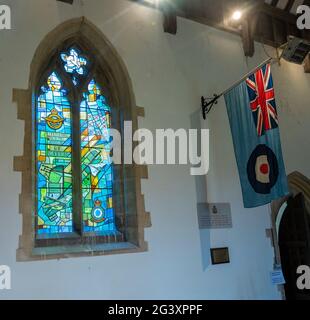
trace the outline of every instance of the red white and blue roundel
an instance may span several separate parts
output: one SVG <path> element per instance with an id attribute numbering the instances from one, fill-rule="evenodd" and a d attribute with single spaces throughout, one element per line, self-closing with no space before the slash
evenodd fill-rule
<path id="1" fill-rule="evenodd" d="M 97 199 L 95 202 L 95 206 L 93 208 L 91 213 L 92 221 L 98 223 L 102 222 L 106 220 L 105 215 L 105 211 L 103 207 L 101 205 L 101 201 Z"/>
<path id="2" fill-rule="evenodd" d="M 248 161 L 247 168 L 247 173 L 249 181 L 251 185 L 256 192 L 260 194 L 270 194 L 271 190 L 276 183 L 278 179 L 279 175 L 279 169 L 277 157 L 271 149 L 266 145 L 262 144 L 257 146 L 251 155 Z"/>

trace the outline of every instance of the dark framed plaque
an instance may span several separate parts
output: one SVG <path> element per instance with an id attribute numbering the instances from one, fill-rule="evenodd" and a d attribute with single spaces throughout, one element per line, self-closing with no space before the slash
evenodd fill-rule
<path id="1" fill-rule="evenodd" d="M 198 203 L 197 208 L 199 227 L 201 229 L 228 229 L 233 227 L 232 222 L 231 207 L 229 203 Z"/>
<path id="2" fill-rule="evenodd" d="M 214 265 L 221 264 L 225 264 L 230 263 L 229 251 L 228 247 L 224 247 L 226 248 L 212 248 L 210 249 L 211 253 L 211 258 L 213 266 Z"/>

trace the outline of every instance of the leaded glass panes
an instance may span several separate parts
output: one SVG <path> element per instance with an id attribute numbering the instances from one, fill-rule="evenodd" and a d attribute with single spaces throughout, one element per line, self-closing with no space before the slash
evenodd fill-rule
<path id="1" fill-rule="evenodd" d="M 52 73 L 47 80 L 47 86 L 41 87 L 41 93 L 37 101 L 37 142 L 36 140 L 37 194 L 38 201 L 37 208 L 38 213 L 37 222 L 37 230 L 38 234 L 72 232 L 72 171 L 71 114 L 71 107 L 66 95 L 66 91 L 62 89 L 62 85 L 56 73 Z"/>
<path id="2" fill-rule="evenodd" d="M 78 50 L 74 48 L 71 48 L 68 54 L 67 53 L 63 53 L 61 54 L 61 58 L 64 63 L 64 68 L 66 72 L 72 75 L 72 81 L 76 87 L 79 83 L 78 76 L 84 76 L 86 73 L 86 68 L 87 62 L 86 58 L 85 58 L 81 56 L 80 55 Z"/>
<path id="3" fill-rule="evenodd" d="M 87 63 L 87 60 L 83 57 L 79 56 L 79 54 L 76 49 L 71 49 L 69 54 L 63 53 L 61 55 L 62 60 L 65 62 L 64 67 L 67 72 L 72 74 L 76 72 L 77 73 L 81 75 L 85 75 L 85 71 L 84 67 Z"/>
<path id="4" fill-rule="evenodd" d="M 88 84 L 86 92 L 79 93 L 86 79 L 88 60 L 82 56 L 77 49 L 71 48 L 68 54 L 62 52 L 58 58 L 63 70 L 56 69 L 47 77 L 46 84 L 41 87 L 36 106 L 36 172 L 37 216 L 36 225 L 37 235 L 47 235 L 51 237 L 56 237 L 60 234 L 76 232 L 75 227 L 75 218 L 78 225 L 82 220 L 82 225 L 79 231 L 80 235 L 93 233 L 102 235 L 116 232 L 114 207 L 113 206 L 113 167 L 110 156 L 111 150 L 110 136 L 111 118 L 111 110 L 98 83 L 93 78 Z M 76 152 L 80 152 L 80 157 L 76 157 Z M 81 185 L 77 186 L 77 181 L 81 181 Z M 80 203 L 81 209 L 76 205 Z M 75 192 L 78 188 L 80 192 Z M 58 61 L 55 65 L 59 65 Z M 67 78 L 67 74 L 71 75 Z"/>
<path id="5" fill-rule="evenodd" d="M 113 204 L 113 169 L 110 157 L 110 138 L 109 134 L 110 124 L 110 108 L 107 104 L 96 81 L 92 79 L 88 86 L 88 92 L 83 95 L 84 97 L 80 107 L 81 150 L 82 178 L 82 192 L 83 214 L 84 232 L 96 232 L 115 231 L 114 213 Z"/>

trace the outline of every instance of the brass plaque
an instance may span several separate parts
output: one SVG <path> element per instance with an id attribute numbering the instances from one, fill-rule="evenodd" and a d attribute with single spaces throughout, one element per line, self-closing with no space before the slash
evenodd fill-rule
<path id="1" fill-rule="evenodd" d="M 227 247 L 225 248 L 212 248 L 211 251 L 211 257 L 212 263 L 213 265 L 218 264 L 223 264 L 230 263 L 229 251 Z"/>

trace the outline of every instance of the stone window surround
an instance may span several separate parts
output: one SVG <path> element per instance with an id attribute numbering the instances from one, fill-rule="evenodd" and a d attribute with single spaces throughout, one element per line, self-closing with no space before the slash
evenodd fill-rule
<path id="1" fill-rule="evenodd" d="M 145 211 L 144 198 L 141 192 L 141 179 L 148 179 L 148 167 L 133 165 L 128 168 L 128 175 L 123 179 L 128 179 L 135 190 L 130 200 L 134 208 L 134 212 L 129 223 L 127 238 L 127 242 L 98 244 L 92 243 L 85 245 L 62 246 L 39 248 L 35 247 L 35 208 L 36 200 L 34 196 L 34 163 L 35 159 L 33 135 L 35 122 L 33 108 L 36 102 L 35 90 L 43 69 L 49 62 L 54 50 L 60 47 L 62 43 L 74 38 L 93 48 L 98 62 L 111 83 L 112 93 L 116 105 L 121 111 L 125 120 L 132 120 L 134 132 L 138 127 L 138 117 L 144 117 L 144 108 L 136 107 L 131 81 L 125 65 L 121 58 L 112 45 L 99 29 L 85 18 L 81 17 L 69 20 L 61 24 L 49 33 L 40 44 L 36 51 L 30 67 L 30 75 L 28 89 L 13 89 L 13 102 L 17 102 L 17 119 L 25 121 L 24 150 L 24 155 L 14 157 L 14 171 L 22 172 L 22 191 L 19 197 L 19 211 L 22 215 L 22 234 L 19 239 L 19 247 L 16 254 L 17 261 L 27 261 L 101 255 L 123 253 L 144 252 L 148 250 L 148 245 L 144 238 L 144 228 L 151 226 L 150 213 Z"/>

